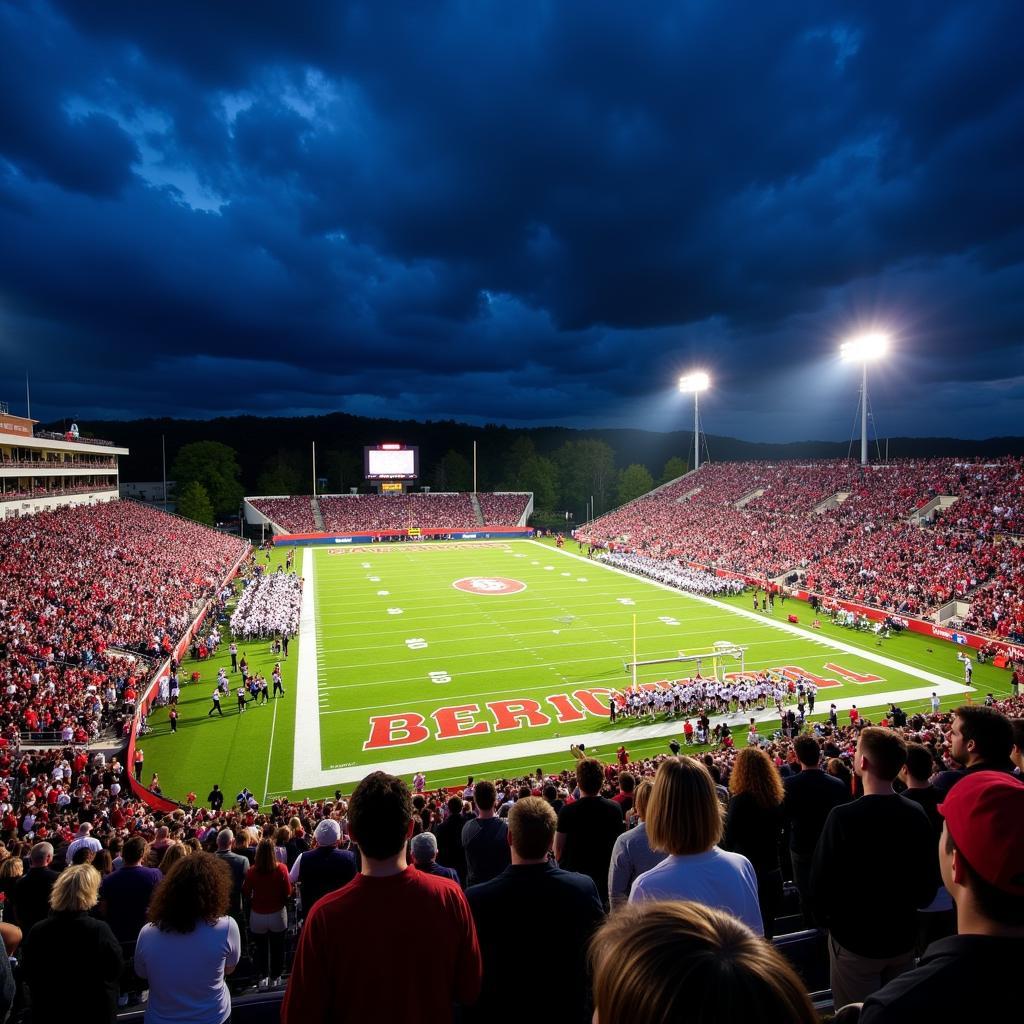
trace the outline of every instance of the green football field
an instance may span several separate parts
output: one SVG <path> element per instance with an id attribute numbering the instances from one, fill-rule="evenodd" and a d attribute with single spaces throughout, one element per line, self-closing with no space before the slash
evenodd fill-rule
<path id="1" fill-rule="evenodd" d="M 580 556 L 571 540 L 564 551 L 542 542 L 516 541 L 504 543 L 405 544 L 299 549 L 295 563 L 305 578 L 303 623 L 284 668 L 285 698 L 237 712 L 233 694 L 223 701 L 224 718 L 207 716 L 217 667 L 228 662 L 227 653 L 203 663 L 184 665 L 183 678 L 198 670 L 201 683 L 183 686 L 178 733 L 171 735 L 162 709 L 150 716 L 151 733 L 143 738 L 147 775 L 158 770 L 163 793 L 181 800 L 192 789 L 203 799 L 214 781 L 232 795 L 246 785 L 261 799 L 348 791 L 376 765 L 408 778 L 423 770 L 430 788 L 463 782 L 466 776 L 560 770 L 573 764 L 568 744 L 584 739 L 590 752 L 609 757 L 622 742 L 634 757 L 665 751 L 680 722 L 607 722 L 607 692 L 629 685 L 623 664 L 632 657 L 635 615 L 638 659 L 648 660 L 709 651 L 717 640 L 746 645 L 746 670 L 787 670 L 821 678 L 814 719 L 823 719 L 834 701 L 844 722 L 851 703 L 866 711 L 895 699 L 906 711 L 926 710 L 933 690 L 948 707 L 964 700 L 963 672 L 953 646 L 917 636 L 897 636 L 878 644 L 875 637 L 825 624 L 812 631 L 808 606 L 789 601 L 771 616 L 751 612 L 750 594 L 724 600 L 702 600 L 632 577 Z M 1010 682 L 1007 673 L 979 664 L 974 671 L 975 691 L 1005 693 Z M 269 674 L 275 659 L 264 641 L 239 643 L 253 669 Z M 687 677 L 694 667 L 671 663 L 639 670 L 640 683 Z M 758 714 L 762 734 L 770 732 L 778 715 L 772 710 Z M 744 743 L 747 715 L 729 719 Z M 796 627 L 784 621 L 791 611 L 802 620 Z"/>

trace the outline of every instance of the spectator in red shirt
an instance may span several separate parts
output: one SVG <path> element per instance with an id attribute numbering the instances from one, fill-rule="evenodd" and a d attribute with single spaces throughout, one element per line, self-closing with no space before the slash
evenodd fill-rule
<path id="1" fill-rule="evenodd" d="M 257 847 L 253 866 L 248 869 L 242 888 L 243 895 L 250 900 L 250 927 L 257 949 L 257 961 L 259 973 L 258 988 L 279 987 L 284 961 L 284 943 L 287 926 L 287 901 L 292 889 L 287 867 L 278 861 L 273 839 L 262 839 Z"/>
<path id="2" fill-rule="evenodd" d="M 362 855 L 362 873 L 342 889 L 323 898 L 310 911 L 303 929 L 282 1008 L 282 1024 L 314 1024 L 368 1020 L 401 1021 L 405 1024 L 437 1024 L 453 1020 L 454 1004 L 471 1005 L 478 999 L 482 973 L 481 953 L 473 920 L 464 894 L 455 882 L 422 872 L 406 862 L 406 845 L 414 826 L 410 791 L 403 781 L 380 771 L 368 775 L 357 787 L 349 805 L 349 830 Z M 411 926 L 430 938 L 417 946 L 416 971 L 398 970 L 399 953 L 408 947 Z"/>

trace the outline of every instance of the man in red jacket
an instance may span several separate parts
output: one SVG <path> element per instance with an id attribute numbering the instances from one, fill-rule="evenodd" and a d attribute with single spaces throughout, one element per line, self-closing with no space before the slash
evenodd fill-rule
<path id="1" fill-rule="evenodd" d="M 465 896 L 456 882 L 420 871 L 406 862 L 406 844 L 413 831 L 412 798 L 404 781 L 376 771 L 359 783 L 349 804 L 349 832 L 362 854 L 362 872 L 343 888 L 320 899 L 306 917 L 282 1009 L 282 1024 L 323 1024 L 347 1021 L 400 1021 L 404 1024 L 439 1024 L 453 1020 L 454 1004 L 473 1005 L 479 994 L 482 972 L 481 955 L 474 923 Z M 430 939 L 418 946 L 415 972 L 402 969 L 403 957 L 408 948 L 410 921 Z"/>

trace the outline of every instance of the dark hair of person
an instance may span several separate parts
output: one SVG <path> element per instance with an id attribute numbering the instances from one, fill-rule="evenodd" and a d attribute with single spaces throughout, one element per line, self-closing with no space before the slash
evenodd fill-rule
<path id="1" fill-rule="evenodd" d="M 965 886 L 972 893 L 979 912 L 984 917 L 1005 926 L 1014 927 L 1024 926 L 1024 896 L 1010 893 L 993 885 L 982 878 L 969 863 L 957 847 L 947 827 L 945 831 L 945 846 L 947 854 L 952 854 L 956 850 L 959 863 L 963 871 Z"/>
<path id="2" fill-rule="evenodd" d="M 819 766 L 821 755 L 820 746 L 815 738 L 809 735 L 800 735 L 793 741 L 793 748 L 799 762 L 802 766 L 813 768 Z"/>
<path id="3" fill-rule="evenodd" d="M 352 795 L 348 815 L 350 833 L 364 855 L 373 859 L 382 860 L 394 856 L 404 848 L 412 819 L 411 795 L 408 787 L 400 778 L 378 771 L 370 774 L 359 783 Z"/>
<path id="4" fill-rule="evenodd" d="M 230 871 L 225 861 L 213 854 L 197 852 L 177 862 L 154 890 L 148 912 L 148 920 L 161 930 L 186 934 L 191 933 L 200 921 L 212 924 L 228 913 L 232 886 Z"/>
<path id="5" fill-rule="evenodd" d="M 132 836 L 125 841 L 122 851 L 122 858 L 125 864 L 130 865 L 136 865 L 140 863 L 145 855 L 147 847 L 146 841 L 141 836 Z"/>
<path id="6" fill-rule="evenodd" d="M 635 776 L 630 772 L 624 771 L 618 775 L 618 785 L 622 793 L 631 793 L 635 790 L 636 782 Z"/>
<path id="7" fill-rule="evenodd" d="M 861 755 L 866 756 L 871 765 L 873 773 L 884 781 L 891 782 L 896 778 L 907 759 L 906 743 L 901 736 L 889 729 L 876 726 L 869 726 L 862 729 L 859 736 L 858 745 Z"/>
<path id="8" fill-rule="evenodd" d="M 974 753 L 980 760 L 1001 766 L 1009 757 L 1013 746 L 1013 730 L 1009 719 L 996 709 L 982 705 L 969 705 L 958 708 L 955 713 L 961 724 L 960 729 L 964 742 L 974 741 Z"/>
<path id="9" fill-rule="evenodd" d="M 476 784 L 474 791 L 474 800 L 477 808 L 483 811 L 488 811 L 493 810 L 497 800 L 497 791 L 495 786 L 491 781 L 483 780 Z"/>
<path id="10" fill-rule="evenodd" d="M 913 742 L 907 744 L 906 755 L 906 764 L 908 775 L 917 782 L 927 782 L 933 773 L 935 766 L 931 752 L 921 744 Z"/>
<path id="11" fill-rule="evenodd" d="M 682 1020 L 690 1024 L 732 1024 L 737 1021 L 756 1021 L 760 1024 L 817 1024 L 819 1018 L 798 975 L 776 948 L 728 914 L 691 902 L 644 902 L 623 907 L 600 928 L 592 940 L 590 952 L 597 1020 L 611 1024 L 666 1024 Z"/>
<path id="12" fill-rule="evenodd" d="M 577 763 L 576 770 L 577 782 L 582 794 L 588 796 L 595 796 L 600 792 L 604 777 L 603 769 L 600 762 L 592 758 L 584 758 Z"/>
<path id="13" fill-rule="evenodd" d="M 557 799 L 558 792 L 557 787 L 550 783 L 547 783 L 543 789 L 543 796 L 545 800 L 552 802 Z"/>
<path id="14" fill-rule="evenodd" d="M 1019 750 L 1024 751 L 1024 719 L 1011 719 L 1012 743 Z"/>
<path id="15" fill-rule="evenodd" d="M 463 810 L 463 801 L 461 796 L 453 796 L 448 799 L 446 806 L 450 814 L 455 815 L 460 815 Z"/>

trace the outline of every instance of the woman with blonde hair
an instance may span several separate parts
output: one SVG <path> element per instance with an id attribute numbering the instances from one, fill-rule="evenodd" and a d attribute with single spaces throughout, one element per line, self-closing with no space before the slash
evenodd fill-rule
<path id="1" fill-rule="evenodd" d="M 595 1011 L 593 1024 L 669 1024 L 680 1020 L 692 1024 L 734 1024 L 738 1021 L 756 1021 L 760 1024 L 817 1024 L 818 1017 L 799 977 L 782 955 L 739 921 L 729 915 L 694 902 L 656 902 L 625 907 L 611 917 L 595 935 L 591 945 Z"/>
<path id="2" fill-rule="evenodd" d="M 785 792 L 780 774 L 766 752 L 756 747 L 749 747 L 738 751 L 729 780 L 730 801 L 726 817 L 723 847 L 747 858 L 753 866 L 757 877 L 759 904 L 766 938 L 771 939 L 774 933 L 774 918 L 782 903 L 783 884 L 779 853 L 784 823 L 782 807 Z"/>
<path id="3" fill-rule="evenodd" d="M 723 851 L 717 845 L 723 833 L 722 811 L 711 775 L 703 764 L 689 757 L 670 757 L 662 762 L 655 777 L 646 822 L 650 849 L 668 854 L 661 863 L 636 878 L 629 896 L 630 903 L 658 900 L 692 900 L 727 911 L 740 919 L 759 935 L 764 931 L 759 908 L 756 875 L 750 862 L 739 854 Z"/>
<path id="4" fill-rule="evenodd" d="M 168 875 L 172 867 L 191 853 L 190 848 L 179 842 L 172 842 L 166 849 L 160 861 L 159 869 L 164 878 Z"/>
<path id="5" fill-rule="evenodd" d="M 19 924 L 16 916 L 14 900 L 14 890 L 24 874 L 24 867 L 22 859 L 18 856 L 9 856 L 0 862 L 0 892 L 3 896 L 5 913 L 5 918 L 9 924 Z"/>
<path id="6" fill-rule="evenodd" d="M 89 1008 L 88 1019 L 98 1022 L 115 1022 L 120 978 L 123 968 L 122 948 L 107 923 L 89 915 L 98 900 L 101 875 L 89 863 L 66 868 L 57 878 L 50 893 L 50 915 L 34 925 L 21 944 L 19 958 L 31 999 L 33 1021 L 58 1021 L 68 1016 L 69 995 L 77 1006 Z M 54 974 L 54 964 L 61 964 L 59 972 Z"/>

